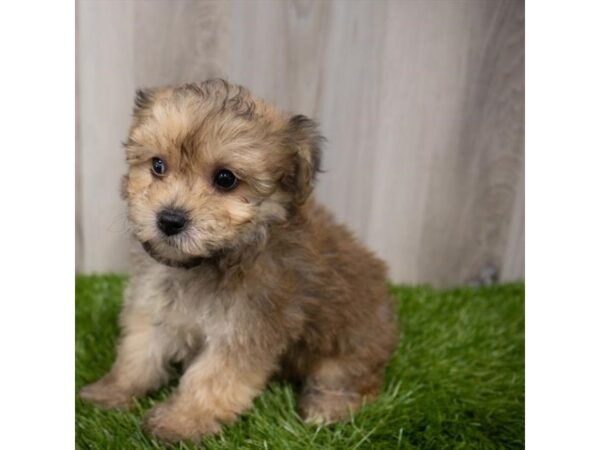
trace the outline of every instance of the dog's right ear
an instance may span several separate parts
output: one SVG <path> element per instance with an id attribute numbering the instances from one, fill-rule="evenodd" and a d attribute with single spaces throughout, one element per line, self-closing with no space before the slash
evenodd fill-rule
<path id="1" fill-rule="evenodd" d="M 154 90 L 147 88 L 137 89 L 136 92 L 134 104 L 135 104 L 134 109 L 134 113 L 136 114 L 148 108 L 153 104 L 154 100 Z"/>

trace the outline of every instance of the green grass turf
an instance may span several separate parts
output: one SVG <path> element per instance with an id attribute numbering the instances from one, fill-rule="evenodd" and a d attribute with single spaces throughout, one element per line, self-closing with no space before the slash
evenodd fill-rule
<path id="1" fill-rule="evenodd" d="M 254 407 L 234 425 L 226 428 L 222 435 L 203 440 L 204 449 L 369 449 L 524 448 L 524 287 L 521 283 L 486 288 L 439 291 L 426 287 L 390 287 L 397 298 L 397 311 L 402 330 L 400 343 L 387 370 L 385 390 L 377 402 L 365 407 L 350 422 L 322 428 L 304 425 L 297 415 L 291 387 L 285 384 L 271 384 L 265 393 L 255 400 Z M 126 278 L 111 276 L 81 276 L 76 279 L 76 388 L 95 380 L 109 370 L 115 356 L 115 344 L 118 333 L 117 319 Z M 148 398 L 141 399 L 130 412 L 105 411 L 76 399 L 76 444 L 79 449 L 131 449 L 164 448 L 161 443 L 144 435 L 141 428 L 143 414 L 155 403 L 165 398 L 173 385 Z M 192 444 L 178 444 L 175 448 L 192 449 Z"/>

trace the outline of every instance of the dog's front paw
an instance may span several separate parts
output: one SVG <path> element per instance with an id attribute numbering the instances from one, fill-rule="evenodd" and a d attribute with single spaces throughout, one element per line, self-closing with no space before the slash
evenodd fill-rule
<path id="1" fill-rule="evenodd" d="M 90 384 L 82 388 L 79 394 L 82 399 L 95 403 L 95 404 L 104 408 L 112 408 L 125 409 L 129 407 L 134 396 L 129 392 L 120 387 L 108 376 L 107 376 L 94 383 Z"/>
<path id="2" fill-rule="evenodd" d="M 199 443 L 204 436 L 218 433 L 221 428 L 219 422 L 215 419 L 204 417 L 191 409 L 174 401 L 171 400 L 154 407 L 148 414 L 145 419 L 144 428 L 148 433 L 153 435 L 166 442 L 175 442 L 188 440 Z"/>

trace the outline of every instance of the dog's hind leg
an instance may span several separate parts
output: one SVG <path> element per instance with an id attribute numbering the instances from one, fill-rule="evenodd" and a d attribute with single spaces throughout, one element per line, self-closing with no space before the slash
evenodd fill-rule
<path id="1" fill-rule="evenodd" d="M 359 361 L 347 360 L 343 358 L 327 358 L 320 361 L 306 378 L 299 400 L 300 413 L 306 422 L 316 424 L 327 424 L 346 420 L 359 409 L 362 405 L 375 399 L 381 388 L 383 381 L 383 366 L 374 370 Z"/>

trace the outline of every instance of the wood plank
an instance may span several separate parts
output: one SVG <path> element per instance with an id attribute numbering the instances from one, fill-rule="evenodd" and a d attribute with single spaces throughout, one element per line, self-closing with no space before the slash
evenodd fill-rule
<path id="1" fill-rule="evenodd" d="M 524 277 L 523 176 L 524 7 L 521 0 L 439 2 L 435 0 L 362 2 L 293 0 L 206 2 L 160 0 L 151 2 L 80 2 L 78 15 L 79 41 L 80 166 L 78 208 L 82 254 L 78 258 L 78 270 L 124 270 L 124 225 L 110 225 L 125 211 L 116 194 L 123 161 L 118 145 L 126 131 L 134 87 L 181 83 L 219 76 L 242 84 L 285 109 L 317 118 L 328 141 L 317 196 L 390 264 L 393 281 L 453 285 L 476 280 L 482 270 L 492 266 L 502 281 Z"/>
<path id="2" fill-rule="evenodd" d="M 523 169 L 524 73 L 524 51 L 523 6 L 519 1 L 479 2 L 479 11 L 469 5 L 469 10 L 477 13 L 479 20 L 473 21 L 467 56 L 467 70 L 463 78 L 462 102 L 458 125 L 450 143 L 453 147 L 438 154 L 428 169 L 429 183 L 419 251 L 419 269 L 423 275 L 422 280 L 432 279 L 442 285 L 454 284 L 477 279 L 481 271 L 489 267 L 501 274 L 513 209 Z"/>
<path id="3" fill-rule="evenodd" d="M 147 2 L 136 2 L 134 6 L 133 37 L 134 78 L 137 86 L 148 87 L 185 83 L 226 76 L 229 50 L 229 7 L 226 2 L 216 1 L 179 1 L 162 0 Z"/>
<path id="4" fill-rule="evenodd" d="M 133 5 L 132 1 L 114 2 L 96 2 L 86 1 L 78 3 L 78 43 L 77 62 L 79 85 L 77 100 L 79 160 L 79 199 L 78 210 L 80 214 L 82 250 L 77 268 L 83 272 L 123 271 L 127 269 L 126 225 L 124 204 L 119 197 L 120 180 L 125 170 L 124 154 L 120 144 L 125 138 L 129 124 L 132 96 L 135 85 L 133 78 L 133 30 L 131 26 L 133 18 Z"/>

